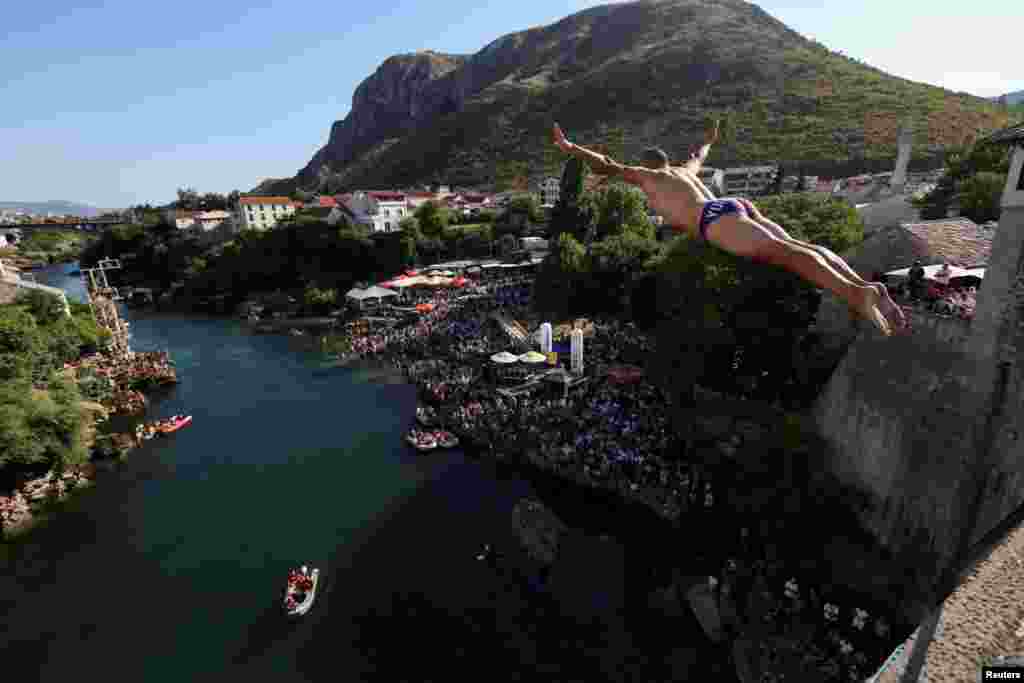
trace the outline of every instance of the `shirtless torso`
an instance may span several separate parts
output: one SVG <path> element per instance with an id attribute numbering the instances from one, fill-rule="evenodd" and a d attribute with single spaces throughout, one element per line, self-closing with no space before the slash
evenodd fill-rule
<path id="1" fill-rule="evenodd" d="M 632 177 L 629 171 L 624 172 L 624 180 L 636 185 L 646 194 L 649 206 L 670 226 L 676 231 L 689 233 L 696 236 L 702 209 L 707 200 L 685 170 L 674 169 L 665 171 L 649 172 Z"/>

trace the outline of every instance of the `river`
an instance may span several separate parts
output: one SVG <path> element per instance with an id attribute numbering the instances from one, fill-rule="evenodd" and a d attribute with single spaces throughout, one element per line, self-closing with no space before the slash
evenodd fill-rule
<path id="1" fill-rule="evenodd" d="M 148 442 L 26 540 L 0 586 L 4 664 L 43 682 L 70 674 L 139 681 L 250 680 L 440 680 L 462 675 L 503 680 L 515 670 L 526 680 L 606 680 L 599 671 L 659 657 L 651 642 L 642 643 L 627 584 L 640 584 L 647 572 L 645 554 L 604 536 L 622 513 L 603 502 L 592 516 L 585 494 L 533 479 L 500 465 L 468 459 L 459 451 L 417 456 L 399 438 L 413 422 L 415 398 L 411 385 L 375 383 L 358 371 L 328 367 L 320 355 L 298 349 L 290 337 L 251 335 L 240 321 L 191 315 L 128 313 L 135 350 L 168 350 L 178 369 L 179 384 L 150 405 L 148 419 L 184 412 L 194 416 L 193 424 L 169 438 Z M 515 501 L 529 494 L 564 503 L 572 530 L 546 593 L 528 586 L 529 564 L 515 542 L 511 513 Z M 279 618 L 275 605 L 287 568 L 298 560 L 326 567 L 326 589 L 306 619 L 290 623 Z M 689 613 L 670 622 L 675 642 L 692 660 L 704 641 Z M 68 274 L 77 264 L 61 264 L 38 272 L 37 279 L 82 298 L 81 282 Z M 507 556 L 497 571 L 473 557 L 483 542 L 492 542 Z"/>

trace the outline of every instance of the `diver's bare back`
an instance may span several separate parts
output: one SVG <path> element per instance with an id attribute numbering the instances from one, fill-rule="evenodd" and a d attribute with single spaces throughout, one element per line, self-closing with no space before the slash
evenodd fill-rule
<path id="1" fill-rule="evenodd" d="M 649 206 L 675 231 L 696 234 L 702 208 L 705 202 L 700 192 L 686 176 L 686 172 L 681 170 L 647 172 L 632 180 L 647 196 Z"/>

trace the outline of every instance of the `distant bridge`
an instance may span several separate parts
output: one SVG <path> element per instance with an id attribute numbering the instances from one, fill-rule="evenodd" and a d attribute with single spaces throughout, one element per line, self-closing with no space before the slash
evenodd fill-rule
<path id="1" fill-rule="evenodd" d="M 129 220 L 122 218 L 81 218 L 78 222 L 54 223 L 42 222 L 10 224 L 0 224 L 0 233 L 9 232 L 14 228 L 25 232 L 73 230 L 96 230 L 129 222 Z"/>

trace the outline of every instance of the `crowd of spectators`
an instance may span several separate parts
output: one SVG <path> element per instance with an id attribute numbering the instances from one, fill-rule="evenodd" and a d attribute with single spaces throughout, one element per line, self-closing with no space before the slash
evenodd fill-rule
<path id="1" fill-rule="evenodd" d="M 568 478 L 617 491 L 646 502 L 658 513 L 675 520 L 693 497 L 689 467 L 675 457 L 680 451 L 665 409 L 666 397 L 660 388 L 640 376 L 633 382 L 619 383 L 608 380 L 605 370 L 618 364 L 640 362 L 653 348 L 653 343 L 632 324 L 611 319 L 592 322 L 585 346 L 587 380 L 566 397 L 544 392 L 545 383 L 538 383 L 532 395 L 525 393 L 514 398 L 497 391 L 498 384 L 490 382 L 491 355 L 511 348 L 511 338 L 488 318 L 495 313 L 510 319 L 528 319 L 532 283 L 520 281 L 445 293 L 432 299 L 435 308 L 412 324 L 354 339 L 350 345 L 359 358 L 374 357 L 401 370 L 419 389 L 422 400 L 434 406 L 443 425 L 459 434 L 468 447 L 498 458 L 525 457 Z"/>

